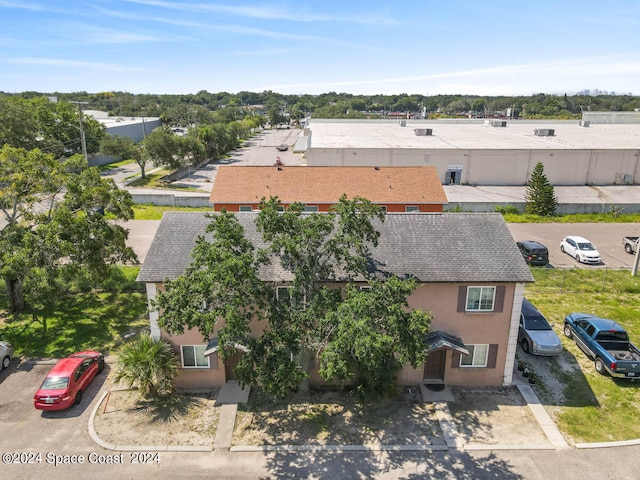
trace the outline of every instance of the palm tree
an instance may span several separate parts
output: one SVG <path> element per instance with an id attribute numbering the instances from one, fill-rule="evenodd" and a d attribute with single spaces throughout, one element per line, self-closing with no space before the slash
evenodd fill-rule
<path id="1" fill-rule="evenodd" d="M 156 341 L 148 334 L 143 334 L 122 347 L 117 363 L 117 370 L 113 381 L 117 383 L 123 380 L 131 387 L 137 386 L 140 394 L 143 398 L 156 398 L 160 395 L 171 392 L 173 388 L 173 383 L 178 371 L 178 363 L 174 352 L 170 344 L 163 340 Z"/>

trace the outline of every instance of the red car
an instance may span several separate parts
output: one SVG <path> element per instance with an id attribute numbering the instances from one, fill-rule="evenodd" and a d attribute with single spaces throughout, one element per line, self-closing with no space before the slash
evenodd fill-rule
<path id="1" fill-rule="evenodd" d="M 103 371 L 105 363 L 103 355 L 95 351 L 82 351 L 62 359 L 53 367 L 34 396 L 34 405 L 37 410 L 61 410 L 80 404 L 83 393 L 88 388 L 90 383 L 97 374 Z"/>

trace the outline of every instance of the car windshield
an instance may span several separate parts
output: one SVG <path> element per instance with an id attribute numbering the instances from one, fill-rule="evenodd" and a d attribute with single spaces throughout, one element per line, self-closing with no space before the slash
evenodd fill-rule
<path id="1" fill-rule="evenodd" d="M 529 317 L 525 319 L 525 330 L 551 330 L 551 328 L 547 321 L 541 316 L 535 316 L 533 317 Z"/>
<path id="2" fill-rule="evenodd" d="M 578 248 L 581 250 L 590 251 L 594 251 L 595 249 L 595 248 L 591 243 L 587 242 L 588 243 L 578 243 Z"/>
<path id="3" fill-rule="evenodd" d="M 41 389 L 46 390 L 54 390 L 67 388 L 69 381 L 69 377 L 47 377 L 43 383 Z"/>

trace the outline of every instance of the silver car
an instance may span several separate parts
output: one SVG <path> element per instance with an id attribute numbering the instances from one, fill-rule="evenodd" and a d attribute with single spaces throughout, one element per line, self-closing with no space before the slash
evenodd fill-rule
<path id="1" fill-rule="evenodd" d="M 8 342 L 4 341 L 0 341 L 0 370 L 8 368 L 10 366 L 11 358 L 14 352 L 12 345 Z"/>
<path id="2" fill-rule="evenodd" d="M 558 354 L 562 352 L 562 344 L 560 339 L 546 319 L 527 299 L 523 299 L 518 336 L 518 342 L 525 353 L 549 356 Z"/>

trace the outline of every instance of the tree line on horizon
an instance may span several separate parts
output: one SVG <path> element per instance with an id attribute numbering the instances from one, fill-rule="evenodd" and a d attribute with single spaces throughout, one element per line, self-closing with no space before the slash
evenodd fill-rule
<path id="1" fill-rule="evenodd" d="M 126 92 L 103 92 L 95 93 L 81 92 L 59 93 L 25 92 L 13 94 L 0 91 L 0 96 L 16 96 L 27 99 L 46 96 L 56 97 L 60 100 L 87 102 L 86 108 L 106 111 L 115 116 L 160 116 L 165 124 L 178 125 L 186 121 L 195 122 L 198 116 L 211 111 L 224 110 L 229 121 L 238 120 L 249 114 L 262 114 L 274 120 L 283 119 L 299 120 L 308 115 L 318 118 L 366 118 L 372 115 L 384 117 L 393 111 L 419 115 L 424 111 L 429 118 L 466 115 L 489 116 L 504 114 L 509 110 L 514 118 L 541 119 L 556 118 L 563 119 L 580 118 L 583 111 L 632 111 L 640 109 L 640 96 L 628 95 L 556 95 L 540 93 L 528 96 L 485 96 L 456 94 L 427 96 L 418 94 L 378 95 L 359 95 L 331 92 L 315 95 L 306 94 L 286 95 L 271 91 L 255 92 L 242 91 L 237 93 L 222 92 L 214 93 L 202 90 L 194 94 L 134 94 Z"/>

